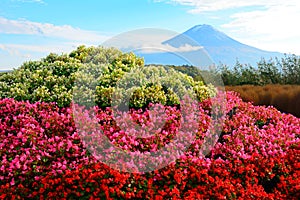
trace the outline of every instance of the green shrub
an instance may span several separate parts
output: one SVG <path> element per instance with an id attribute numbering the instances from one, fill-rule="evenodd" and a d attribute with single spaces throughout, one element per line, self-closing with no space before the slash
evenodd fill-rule
<path id="1" fill-rule="evenodd" d="M 215 94 L 215 89 L 211 86 L 207 87 L 200 81 L 194 81 L 192 77 L 176 71 L 172 69 L 168 69 L 161 66 L 156 67 L 152 66 L 144 67 L 144 60 L 131 53 L 124 53 L 114 48 L 90 47 L 81 46 L 69 54 L 58 55 L 52 53 L 39 61 L 35 61 L 25 62 L 20 68 L 8 73 L 1 74 L 0 79 L 0 98 L 14 98 L 18 100 L 28 100 L 31 102 L 43 101 L 44 102 L 56 102 L 59 107 L 63 107 L 70 106 L 72 101 L 88 106 L 93 106 L 95 103 L 102 108 L 108 107 L 113 103 L 111 99 L 116 99 L 118 103 L 129 104 L 128 106 L 134 108 L 140 108 L 144 107 L 150 103 L 161 103 L 165 105 L 178 105 L 180 100 L 184 94 L 195 95 L 200 101 Z"/>
<path id="2" fill-rule="evenodd" d="M 189 76 L 182 73 L 178 72 L 171 68 L 166 68 L 162 66 L 149 66 L 145 67 L 135 68 L 130 72 L 122 75 L 121 77 L 114 87 L 107 87 L 105 84 L 99 85 L 96 92 L 98 97 L 97 104 L 101 106 L 118 105 L 122 105 L 131 108 L 145 108 L 150 102 L 155 103 L 160 103 L 164 105 L 179 105 L 181 99 L 183 99 L 184 95 L 190 95 L 191 97 L 195 97 L 200 101 L 215 95 L 216 91 L 212 85 L 206 86 L 201 82 L 196 82 Z"/>
<path id="3" fill-rule="evenodd" d="M 263 58 L 258 62 L 256 68 L 250 65 L 241 64 L 237 61 L 236 65 L 231 68 L 229 66 L 223 65 L 218 66 L 216 71 L 213 72 L 221 76 L 225 85 L 245 85 L 249 84 L 254 85 L 280 84 L 300 85 L 300 57 L 295 55 L 285 55 L 285 57 L 280 59 L 276 58 L 275 59 L 271 59 L 267 61 Z"/>
<path id="4" fill-rule="evenodd" d="M 82 64 L 78 62 L 51 61 L 52 62 L 45 61 L 46 59 L 42 61 L 28 62 L 23 64 L 20 68 L 15 70 L 0 77 L 0 97 L 3 98 L 7 97 L 14 98 L 18 100 L 28 100 L 31 102 L 43 101 L 44 102 L 56 102 L 61 107 L 69 105 L 72 99 L 71 91 L 75 77 L 74 78 L 74 73 Z"/>

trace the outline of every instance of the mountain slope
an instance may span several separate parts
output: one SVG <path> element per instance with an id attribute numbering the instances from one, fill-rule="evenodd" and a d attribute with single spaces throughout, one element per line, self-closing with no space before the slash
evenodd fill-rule
<path id="1" fill-rule="evenodd" d="M 277 57 L 283 57 L 283 54 L 278 52 L 272 52 L 266 51 L 247 45 L 241 43 L 233 39 L 209 25 L 203 24 L 205 25 L 198 25 L 175 37 L 162 43 L 167 44 L 176 47 L 183 45 L 182 42 L 186 36 L 194 40 L 193 46 L 194 45 L 198 44 L 204 47 L 204 48 L 212 59 L 214 63 L 218 64 L 220 62 L 227 65 L 231 66 L 235 64 L 237 60 L 241 63 L 254 65 L 263 57 L 266 59 Z"/>
<path id="2" fill-rule="evenodd" d="M 173 53 L 166 53 L 138 54 L 145 58 L 146 63 L 167 64 L 181 65 L 184 64 L 191 64 L 196 63 L 194 62 L 189 62 L 191 59 L 196 61 L 200 65 L 208 65 L 212 63 L 219 64 L 220 62 L 227 65 L 231 67 L 235 65 L 237 60 L 243 64 L 250 64 L 255 67 L 257 63 L 262 58 L 268 59 L 276 57 L 282 57 L 285 55 L 278 52 L 274 52 L 266 51 L 247 45 L 241 43 L 235 40 L 211 26 L 206 24 L 195 26 L 181 34 L 178 35 L 164 42 L 161 44 L 171 46 L 177 48 L 187 45 L 192 46 L 202 46 L 203 49 L 196 51 L 184 52 L 175 58 L 176 54 L 170 55 Z M 185 59 L 177 58 L 181 56 L 187 57 Z M 208 56 L 211 60 L 209 62 L 207 59 Z"/>

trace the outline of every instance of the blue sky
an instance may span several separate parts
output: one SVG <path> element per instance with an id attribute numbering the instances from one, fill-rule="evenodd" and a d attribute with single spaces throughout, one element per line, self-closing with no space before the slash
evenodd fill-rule
<path id="1" fill-rule="evenodd" d="M 97 46 L 108 39 L 123 32 L 144 28 L 154 28 L 171 30 L 180 33 L 198 24 L 209 24 L 237 40 L 250 45 L 266 50 L 300 54 L 300 31 L 297 27 L 297 21 L 300 17 L 300 3 L 296 0 L 271 0 L 267 1 L 261 0 L 246 1 L 242 0 L 125 0 L 74 0 L 70 1 L 56 0 L 1 0 L 0 7 L 0 69 L 6 69 L 17 68 L 24 61 L 38 59 L 52 52 L 58 53 L 69 52 L 81 44 Z"/>

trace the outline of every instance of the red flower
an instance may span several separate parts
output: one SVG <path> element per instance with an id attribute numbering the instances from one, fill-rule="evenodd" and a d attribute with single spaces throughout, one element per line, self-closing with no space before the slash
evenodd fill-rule
<path id="1" fill-rule="evenodd" d="M 39 193 L 42 194 L 44 193 L 45 189 L 43 187 L 39 189 Z"/>

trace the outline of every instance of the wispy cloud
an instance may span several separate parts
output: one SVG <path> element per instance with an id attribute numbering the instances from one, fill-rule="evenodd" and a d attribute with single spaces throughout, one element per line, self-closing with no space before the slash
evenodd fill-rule
<path id="1" fill-rule="evenodd" d="M 0 44 L 0 61 L 1 59 L 0 65 L 0 69 L 10 69 L 15 68 L 19 66 L 24 62 L 30 60 L 37 60 L 49 54 L 50 52 L 59 54 L 63 53 L 67 53 L 74 49 L 79 45 L 75 43 L 63 43 L 57 44 L 59 43 L 55 44 L 48 44 L 44 45 L 40 44 L 41 45 L 29 44 Z M 3 52 L 1 52 L 2 49 Z"/>
<path id="2" fill-rule="evenodd" d="M 243 12 L 237 13 L 231 16 L 232 22 L 223 25 L 224 28 L 233 28 L 239 30 L 244 33 L 250 32 L 252 34 L 267 35 L 271 33 L 281 38 L 285 38 L 293 36 L 300 36 L 300 31 L 296 25 L 300 16 L 300 2 L 293 5 L 286 4 L 284 3 L 280 5 L 273 6 L 266 10 L 262 11 L 257 11 Z"/>
<path id="3" fill-rule="evenodd" d="M 0 44 L 0 49 L 7 51 L 12 55 L 20 55 L 20 52 L 24 52 L 22 51 L 29 52 L 33 52 L 48 53 L 52 52 L 53 53 L 61 53 L 70 51 L 75 45 L 68 44 L 46 45 L 33 45 L 15 44 Z"/>
<path id="4" fill-rule="evenodd" d="M 231 32 L 237 39 L 254 44 L 258 47 L 262 47 L 268 50 L 275 50 L 279 49 L 287 53 L 295 53 L 300 54 L 300 31 L 297 25 L 300 17 L 300 1 L 287 0 L 281 2 L 281 4 L 270 6 L 265 10 L 260 10 L 236 13 L 231 16 L 231 22 L 223 25 L 222 28 L 227 29 L 229 33 Z"/>
<path id="5" fill-rule="evenodd" d="M 10 1 L 15 2 L 30 3 L 37 3 L 44 4 L 46 3 L 42 0 L 12 0 Z"/>
<path id="6" fill-rule="evenodd" d="M 235 8 L 247 7 L 252 6 L 262 6 L 267 7 L 275 5 L 281 4 L 282 1 L 276 0 L 271 0 L 267 1 L 261 0 L 253 0 L 249 1 L 241 0 L 193 0 L 154 0 L 157 2 L 164 2 L 183 5 L 192 7 L 193 8 L 188 11 L 191 13 L 199 13 L 204 12 L 217 11 Z"/>
<path id="7" fill-rule="evenodd" d="M 182 42 L 187 43 L 177 48 L 166 44 L 162 43 L 180 34 L 176 32 L 163 29 L 151 28 L 147 28 L 143 29 L 140 29 L 127 32 L 113 37 L 107 41 L 102 45 L 107 46 L 112 46 L 120 49 L 124 51 L 137 51 L 145 53 L 171 52 L 185 52 L 196 51 L 204 47 L 199 46 L 193 46 L 186 44 L 191 40 L 187 38 L 183 38 Z"/>
<path id="8" fill-rule="evenodd" d="M 45 56 L 51 52 L 60 54 L 69 52 L 74 49 L 78 46 L 83 44 L 88 45 L 99 45 L 109 38 L 109 37 L 96 32 L 73 27 L 69 25 L 64 25 L 60 26 L 48 23 L 44 23 L 34 22 L 24 19 L 13 20 L 2 17 L 0 17 L 0 35 L 8 34 L 12 39 L 15 35 L 19 35 L 26 40 L 26 38 L 31 38 L 31 39 L 26 42 L 18 40 L 8 43 L 0 43 L 0 50 L 2 50 L 0 57 L 4 57 L 4 53 L 5 54 L 16 60 L 12 65 L 5 64 L 10 67 L 16 67 L 26 60 L 34 59 Z M 32 36 L 38 40 L 32 40 Z"/>
<path id="9" fill-rule="evenodd" d="M 174 47 L 167 44 L 157 44 L 159 45 L 154 45 L 150 46 L 144 45 L 139 48 L 137 48 L 140 52 L 145 53 L 159 53 L 168 52 L 179 53 L 195 51 L 202 49 L 204 48 L 201 46 L 192 46 L 188 44 L 183 45 L 177 48 L 178 47 Z"/>
<path id="10" fill-rule="evenodd" d="M 42 23 L 29 21 L 25 19 L 13 20 L 2 17 L 0 17 L 0 33 L 8 34 L 12 34 L 33 35 L 64 39 L 72 41 L 78 41 L 95 43 L 99 43 L 104 41 L 110 37 L 105 36 L 93 31 L 84 30 L 67 25 L 58 26 L 50 23 Z"/>
<path id="11" fill-rule="evenodd" d="M 222 11 L 232 9 L 231 12 L 236 12 L 229 16 L 230 22 L 222 25 L 221 27 L 226 33 L 242 42 L 247 43 L 266 50 L 281 51 L 300 54 L 300 30 L 297 25 L 300 18 L 300 1 L 296 0 L 284 0 L 286 1 L 278 0 L 253 0 L 249 1 L 243 0 L 170 0 L 155 0 L 160 2 L 164 2 L 191 7 L 188 12 L 192 14 L 213 14 L 217 16 Z M 223 19 L 215 19 L 220 21 Z M 246 10 L 245 8 L 251 8 Z"/>

